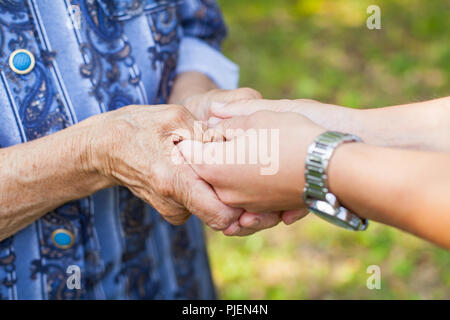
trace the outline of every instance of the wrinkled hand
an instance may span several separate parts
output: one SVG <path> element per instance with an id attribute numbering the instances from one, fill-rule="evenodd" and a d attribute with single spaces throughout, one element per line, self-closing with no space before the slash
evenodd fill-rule
<path id="1" fill-rule="evenodd" d="M 173 134 L 181 129 L 188 133 L 190 139 L 201 139 L 202 130 L 195 130 L 194 126 L 196 119 L 185 107 L 174 105 L 162 105 L 160 106 L 129 106 L 94 117 L 90 121 L 96 121 L 93 145 L 91 158 L 94 168 L 111 180 L 112 185 L 117 184 L 125 186 L 137 196 L 152 205 L 169 222 L 176 225 L 182 224 L 194 213 L 209 226 L 217 230 L 222 230 L 238 219 L 243 210 L 229 207 L 221 202 L 213 190 L 207 183 L 197 176 L 190 166 L 177 164 L 174 160 L 183 160 L 175 144 L 187 137 Z"/>
<path id="2" fill-rule="evenodd" d="M 225 137 L 226 141 L 222 142 L 214 142 L 203 144 L 197 141 L 183 141 L 178 145 L 184 156 L 192 165 L 197 174 L 211 184 L 219 197 L 224 203 L 232 207 L 243 208 L 255 218 L 260 217 L 259 212 L 271 213 L 276 212 L 284 212 L 286 221 L 298 219 L 306 214 L 301 197 L 304 185 L 304 163 L 306 156 L 307 148 L 312 142 L 324 129 L 297 113 L 260 111 L 247 116 L 239 116 L 221 121 L 214 129 Z M 233 133 L 229 129 L 254 129 L 277 130 L 279 134 L 278 147 L 279 153 L 277 166 L 278 170 L 272 174 L 263 175 L 261 169 L 265 167 L 260 161 L 255 164 L 247 162 L 243 164 L 217 164 L 197 163 L 196 155 L 201 154 L 203 159 L 210 159 L 231 149 L 233 145 L 244 145 L 246 154 L 249 155 L 250 145 L 246 143 L 248 136 L 245 132 Z M 242 230 L 239 224 L 234 224 L 224 232 L 229 235 L 246 235 L 250 230 Z"/>

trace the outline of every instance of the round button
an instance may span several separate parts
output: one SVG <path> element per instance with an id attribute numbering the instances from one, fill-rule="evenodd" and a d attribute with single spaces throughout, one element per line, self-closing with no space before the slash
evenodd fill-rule
<path id="1" fill-rule="evenodd" d="M 65 229 L 56 229 L 52 234 L 52 241 L 55 246 L 62 249 L 67 249 L 72 247 L 74 243 L 75 237 L 73 233 Z"/>
<path id="2" fill-rule="evenodd" d="M 9 60 L 9 65 L 10 67 L 15 73 L 20 74 L 27 74 L 32 71 L 35 65 L 35 60 L 34 56 L 30 51 L 23 49 L 18 49 L 11 53 Z"/>

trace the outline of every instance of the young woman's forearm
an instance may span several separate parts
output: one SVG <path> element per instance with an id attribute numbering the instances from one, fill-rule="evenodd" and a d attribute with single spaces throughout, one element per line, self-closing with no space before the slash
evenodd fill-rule
<path id="1" fill-rule="evenodd" d="M 375 145 L 415 149 L 421 150 L 450 152 L 450 97 L 416 103 L 404 105 L 374 109 L 360 110 L 358 132 L 364 140 Z"/>
<path id="2" fill-rule="evenodd" d="M 303 114 L 321 126 L 330 130 L 353 133 L 361 137 L 366 143 L 380 146 L 406 148 L 434 151 L 450 151 L 450 97 L 405 105 L 363 110 L 347 108 L 334 105 L 324 104 L 308 100 L 294 100 L 294 110 Z"/>
<path id="3" fill-rule="evenodd" d="M 47 212 L 68 201 L 84 197 L 108 186 L 108 182 L 94 171 L 86 167 L 88 154 L 89 127 L 83 124 L 79 124 L 40 139 L 6 148 L 0 149 L 0 241 L 20 230 Z"/>
<path id="4" fill-rule="evenodd" d="M 394 149 L 377 147 L 359 143 L 352 143 L 340 146 L 332 157 L 329 168 L 329 182 L 331 191 L 336 194 L 344 206 L 352 210 L 363 217 L 396 227 L 410 232 L 450 249 L 450 154 Z"/>

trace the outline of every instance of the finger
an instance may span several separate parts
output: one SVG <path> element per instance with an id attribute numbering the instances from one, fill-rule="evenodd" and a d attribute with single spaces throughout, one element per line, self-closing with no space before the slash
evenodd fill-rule
<path id="1" fill-rule="evenodd" d="M 148 193 L 146 189 L 136 193 L 134 189 L 130 188 L 131 191 L 136 195 L 152 206 L 165 220 L 174 225 L 180 225 L 185 223 L 190 217 L 191 213 L 186 210 L 183 206 L 169 198 L 163 198 L 159 196 L 155 196 Z"/>
<path id="2" fill-rule="evenodd" d="M 251 235 L 261 230 L 257 229 L 249 228 L 246 228 L 241 226 L 239 222 L 235 222 L 226 229 L 222 231 L 225 236 L 241 236 L 239 237 Z"/>
<path id="3" fill-rule="evenodd" d="M 228 236 L 232 236 L 240 232 L 241 231 L 241 227 L 240 226 L 239 221 L 235 221 L 228 227 L 222 231 L 224 235 Z"/>
<path id="4" fill-rule="evenodd" d="M 280 213 L 278 212 L 266 212 L 260 213 L 248 212 L 244 212 L 239 219 L 239 225 L 233 225 L 226 229 L 225 229 L 223 233 L 228 236 L 246 236 L 262 230 L 272 228 L 279 224 L 281 220 Z"/>
<path id="5" fill-rule="evenodd" d="M 231 236 L 245 236 L 250 235 L 262 230 L 274 227 L 274 226 L 278 225 L 281 220 L 280 214 L 279 212 L 261 213 L 256 213 L 244 212 L 239 219 L 239 224 L 233 224 L 228 228 L 223 231 L 224 235 Z"/>
<path id="6" fill-rule="evenodd" d="M 261 230 L 274 227 L 281 221 L 281 216 L 279 212 L 268 212 L 260 213 L 244 212 L 239 219 L 239 224 L 240 222 L 241 227 L 254 229 L 257 230 Z"/>
<path id="7" fill-rule="evenodd" d="M 223 230 L 238 219 L 243 210 L 238 208 L 232 208 L 221 202 L 214 191 L 211 186 L 201 179 L 197 179 L 190 182 L 191 187 L 191 191 L 189 198 L 185 198 L 185 203 L 186 207 L 189 211 L 197 216 L 210 227 L 216 230 Z"/>
<path id="8" fill-rule="evenodd" d="M 203 141 L 201 142 L 205 143 L 212 142 L 225 141 L 225 138 L 222 133 L 217 130 L 216 130 L 213 128 L 209 128 L 205 130 L 203 136 Z"/>
<path id="9" fill-rule="evenodd" d="M 189 139 L 201 141 L 203 140 L 203 134 L 207 127 L 206 123 L 197 119 L 189 110 L 182 106 L 174 105 L 168 105 L 164 110 L 164 114 L 166 118 L 162 122 L 164 123 L 164 127 L 170 134 L 170 138 L 172 142 L 177 143 L 183 140 Z"/>
<path id="10" fill-rule="evenodd" d="M 208 130 L 208 126 L 206 122 L 202 121 L 196 119 L 194 122 L 194 126 L 193 133 L 194 131 L 194 136 L 193 140 L 199 141 L 203 141 L 204 139 L 205 132 Z"/>
<path id="11" fill-rule="evenodd" d="M 157 205 L 152 206 L 159 212 L 164 219 L 173 225 L 177 226 L 186 223 L 189 218 L 190 218 L 191 214 L 190 212 L 183 208 L 173 208 L 175 207 L 169 208 L 162 208 Z"/>
<path id="12" fill-rule="evenodd" d="M 176 145 L 180 153 L 187 163 L 191 165 L 201 164 L 203 161 L 203 157 L 204 149 L 206 144 L 199 141 L 189 140 L 185 140 Z"/>
<path id="13" fill-rule="evenodd" d="M 227 104 L 213 104 L 211 107 L 211 112 L 212 116 L 223 119 L 239 116 L 249 115 L 258 111 L 264 110 L 275 111 L 279 111 L 279 102 L 275 101 L 260 99 L 255 100 L 233 101 Z"/>
<path id="14" fill-rule="evenodd" d="M 206 108 L 203 115 L 202 119 L 208 119 L 211 115 L 211 110 L 213 106 L 218 107 L 224 106 L 226 104 L 235 101 L 241 101 L 257 99 L 261 99 L 261 94 L 255 90 L 250 88 L 239 88 L 234 90 L 218 90 L 220 89 L 210 91 L 206 96 L 208 97 Z"/>
<path id="15" fill-rule="evenodd" d="M 283 221 L 286 225 L 290 225 L 306 216 L 309 212 L 309 210 L 307 209 L 302 209 L 298 210 L 284 211 L 281 215 L 281 217 Z"/>
<path id="16" fill-rule="evenodd" d="M 170 223 L 174 225 L 182 225 L 190 218 L 191 214 L 185 207 L 180 204 L 169 198 L 165 199 L 165 198 L 158 197 L 154 200 L 157 204 L 153 206 L 162 216 L 162 217 Z"/>
<path id="17" fill-rule="evenodd" d="M 251 99 L 261 99 L 262 95 L 254 89 L 246 87 L 241 87 L 243 88 L 239 88 L 231 90 L 222 90 L 218 89 L 213 91 L 213 97 L 214 102 L 228 103 L 233 101 Z"/>
<path id="18" fill-rule="evenodd" d="M 231 223 L 236 222 L 243 210 L 238 208 L 232 208 L 221 202 L 212 187 L 196 174 L 191 166 L 187 165 L 182 165 L 178 167 L 176 180 L 177 184 L 174 189 L 176 193 L 175 198 L 176 200 L 184 205 L 188 211 L 197 216 L 207 225 L 216 230 L 225 230 Z"/>
<path id="19" fill-rule="evenodd" d="M 222 119 L 220 118 L 214 117 L 210 117 L 207 121 L 208 128 L 209 127 L 213 127 L 217 125 Z"/>
<path id="20" fill-rule="evenodd" d="M 210 129 L 217 131 L 216 135 L 221 135 L 227 140 L 231 140 L 239 136 L 245 135 L 245 130 L 247 130 L 249 125 L 249 118 L 246 116 L 236 116 L 232 118 L 224 119 L 212 128 Z"/>
<path id="21" fill-rule="evenodd" d="M 226 231 L 224 229 L 223 234 L 226 236 L 235 236 L 242 237 L 251 235 L 259 231 L 260 230 L 246 228 L 240 227 L 239 226 L 239 230 L 234 232 L 230 234 Z"/>

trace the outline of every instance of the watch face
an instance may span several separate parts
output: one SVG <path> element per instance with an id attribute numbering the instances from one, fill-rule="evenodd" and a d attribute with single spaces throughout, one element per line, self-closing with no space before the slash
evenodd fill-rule
<path id="1" fill-rule="evenodd" d="M 344 220 L 342 220 L 338 218 L 335 216 L 331 215 L 315 210 L 313 209 L 315 208 L 309 208 L 309 210 L 321 218 L 333 224 L 349 230 L 358 230 L 356 229 Z"/>

